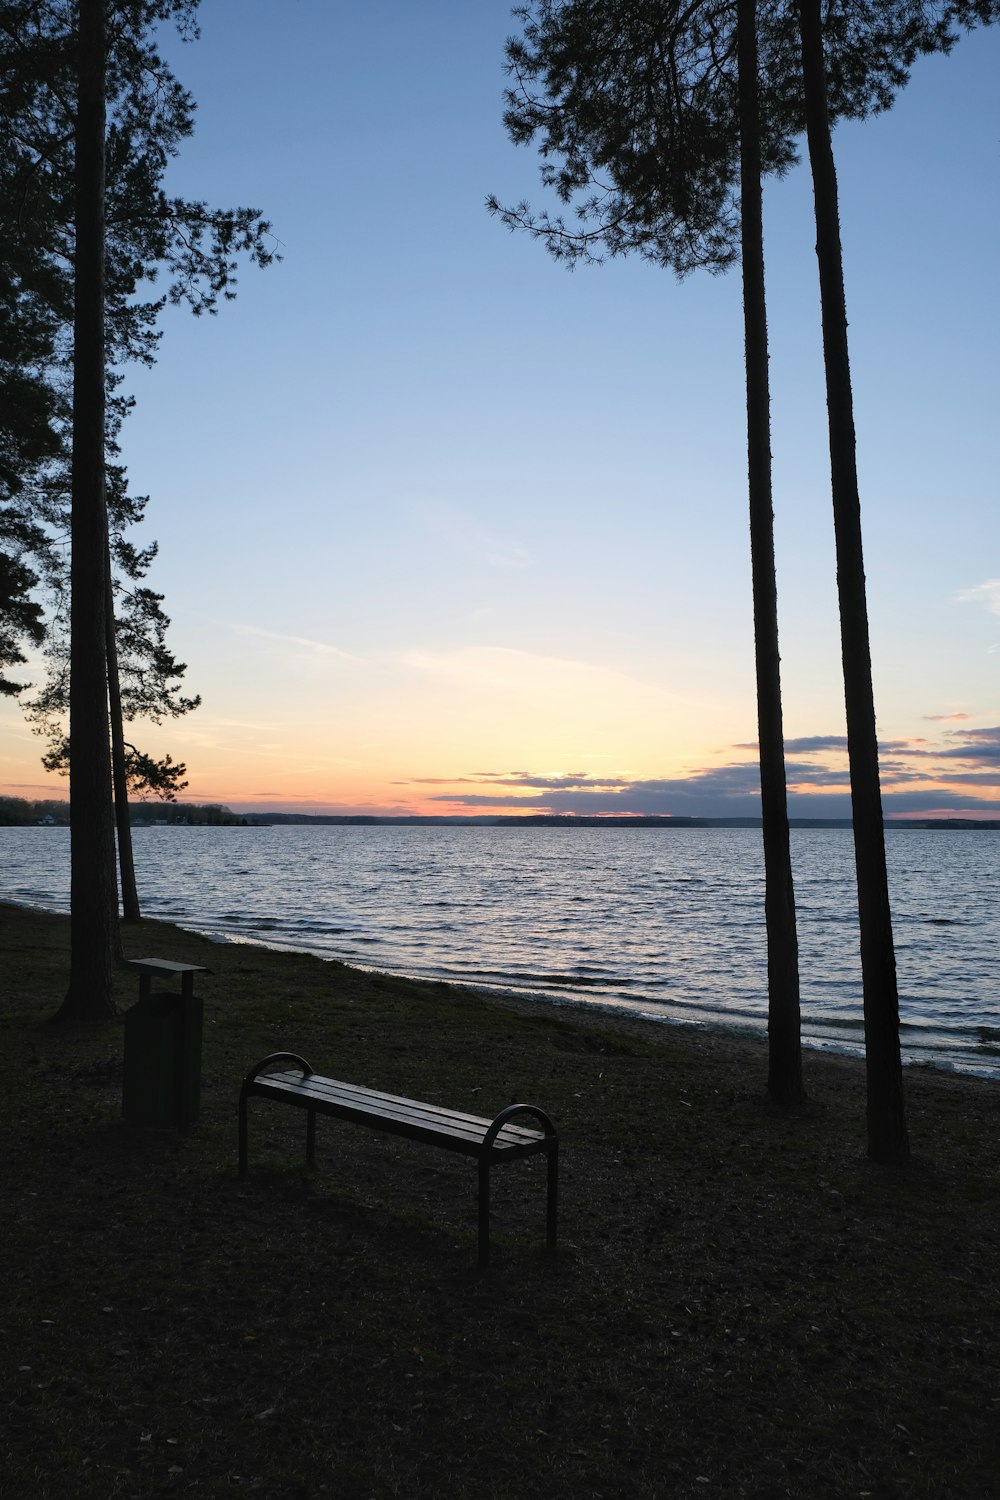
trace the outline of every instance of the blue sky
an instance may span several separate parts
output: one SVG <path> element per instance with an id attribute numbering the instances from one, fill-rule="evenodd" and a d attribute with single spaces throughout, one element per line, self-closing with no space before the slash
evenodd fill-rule
<path id="1" fill-rule="evenodd" d="M 129 373 L 138 406 L 126 429 L 124 455 L 161 549 L 153 578 L 173 619 L 172 642 L 204 704 L 190 719 L 136 737 L 188 762 L 191 799 L 316 811 L 628 811 L 743 815 L 758 810 L 739 276 L 674 278 L 635 260 L 569 273 L 485 213 L 485 195 L 544 203 L 534 152 L 512 147 L 502 128 L 503 41 L 514 26 L 507 3 L 202 0 L 202 41 L 170 52 L 199 105 L 197 132 L 172 170 L 175 190 L 221 204 L 252 203 L 272 219 L 283 263 L 242 275 L 238 300 L 211 320 L 168 313 L 157 367 Z M 890 114 L 837 132 L 876 692 L 887 813 L 1000 811 L 1000 531 L 996 360 L 1000 34 L 977 32 L 949 58 L 925 60 Z M 766 192 L 779 602 L 792 813 L 843 816 L 847 808 L 838 622 L 809 175 L 799 168 Z M 0 719 L 8 791 L 59 796 L 13 706 Z"/>

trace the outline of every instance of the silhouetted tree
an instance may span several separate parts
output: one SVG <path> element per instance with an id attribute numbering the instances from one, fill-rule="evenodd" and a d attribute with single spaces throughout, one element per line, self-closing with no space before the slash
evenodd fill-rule
<path id="1" fill-rule="evenodd" d="M 264 266 L 274 259 L 267 222 L 253 209 L 220 210 L 166 195 L 161 185 L 169 158 L 193 128 L 193 102 L 168 69 L 156 47 L 156 28 L 170 19 L 194 36 L 197 0 L 47 0 L 0 0 L 0 45 L 2 73 L 0 208 L 3 265 L 15 271 L 57 331 L 46 376 L 54 392 L 69 359 L 64 333 L 72 310 L 73 419 L 70 692 L 70 774 L 74 824 L 73 951 L 70 985 L 61 1015 L 103 1015 L 112 1006 L 110 976 L 117 931 L 111 815 L 107 649 L 108 634 L 105 376 L 130 358 L 152 363 L 158 337 L 156 319 L 167 302 L 187 303 L 197 315 L 232 297 L 240 254 Z M 144 302 L 139 292 L 165 267 L 171 277 L 165 293 Z M 37 524 L 46 500 L 47 484 L 38 484 L 24 514 Z M 93 552 L 98 531 L 102 538 L 101 558 Z M 104 314 L 98 321 L 99 280 Z M 104 771 L 96 765 L 100 739 Z M 102 373 L 97 391 L 98 343 Z"/>
<path id="2" fill-rule="evenodd" d="M 38 581 L 38 577 L 17 557 L 3 550 L 0 554 L 0 695 L 11 696 L 19 694 L 24 685 L 6 677 L 3 673 L 8 666 L 25 662 L 22 644 L 26 638 L 38 646 L 45 637 L 41 606 L 31 597 L 31 591 Z"/>
<path id="3" fill-rule="evenodd" d="M 60 279 L 56 283 L 15 229 L 30 210 L 30 195 L 19 181 L 19 139 L 4 126 L 30 93 L 30 81 L 13 78 L 11 70 L 5 68 L 0 85 L 0 693 L 18 695 L 26 685 L 3 676 L 6 667 L 25 663 L 24 645 L 39 645 L 44 633 L 44 615 L 33 593 L 49 555 L 49 537 L 40 518 L 32 480 L 62 452 L 66 402 L 45 373 L 56 360 L 59 329 L 71 312 L 71 302 Z M 57 294 L 60 305 L 53 307 L 53 293 Z M 5 50 L 0 32 L 0 55 Z"/>
<path id="4" fill-rule="evenodd" d="M 722 269 L 735 253 L 734 159 L 741 149 L 745 190 L 753 188 L 748 8 L 723 0 L 697 0 L 684 7 L 671 0 L 538 0 L 517 10 L 525 36 L 507 43 L 508 66 L 519 86 L 508 93 L 507 127 L 516 143 L 541 137 L 543 182 L 576 211 L 577 227 L 569 230 L 561 217 L 532 216 L 526 204 L 505 210 L 489 200 L 510 227 L 527 228 L 559 258 L 591 258 L 594 243 L 615 255 L 634 249 L 679 270 L 693 238 L 713 249 L 706 263 Z M 868 1150 L 873 1159 L 903 1163 L 908 1157 L 899 1049 L 897 993 L 878 772 L 843 284 L 830 120 L 888 109 L 919 53 L 949 50 L 956 28 L 998 18 L 998 0 L 849 0 L 820 14 L 819 0 L 768 0 L 757 8 L 760 168 L 781 172 L 795 159 L 794 137 L 808 128 L 820 261 L 846 705 L 858 879 L 868 1077 Z M 766 398 L 760 362 L 762 302 L 745 281 L 751 464 Z M 759 715 L 773 733 L 781 722 L 761 704 L 760 685 L 777 687 L 777 633 L 756 616 Z M 720 191 L 699 196 L 689 191 L 690 170 L 715 178 Z M 777 895 L 785 876 L 776 840 L 767 882 Z M 787 817 L 761 806 L 769 825 L 787 841 Z M 755 562 L 755 613 L 770 591 Z M 772 547 L 764 526 L 753 541 L 758 560 Z M 768 481 L 758 445 L 756 489 L 763 496 Z M 745 63 L 739 108 L 725 103 L 739 92 L 737 59 Z M 776 976 L 769 963 L 770 1011 L 776 1013 Z M 749 249 L 750 214 L 742 212 L 744 256 Z M 787 1067 L 771 1050 L 775 1076 L 787 1077 Z M 544 95 L 532 96 L 529 81 L 544 79 Z M 770 756 L 761 728 L 761 757 Z"/>
<path id="5" fill-rule="evenodd" d="M 139 921 L 141 914 L 135 872 L 128 804 L 130 793 L 148 794 L 172 800 L 183 785 L 184 767 L 169 756 L 159 761 L 125 740 L 125 725 L 142 718 L 156 723 L 192 711 L 201 699 L 182 695 L 181 681 L 187 668 L 170 651 L 165 640 L 169 621 L 162 607 L 162 596 L 140 583 L 157 550 L 155 542 L 140 551 L 130 543 L 121 528 L 141 520 L 148 499 L 129 496 L 123 469 L 110 464 L 108 473 L 112 520 L 106 587 L 106 640 L 112 774 L 122 913 L 125 922 Z M 47 678 L 28 704 L 28 716 L 50 745 L 42 758 L 45 769 L 68 775 L 70 767 L 69 741 L 64 729 L 69 687 L 69 641 L 58 623 L 65 611 L 58 600 L 45 647 Z M 54 569 L 52 591 L 56 595 L 65 582 Z M 111 576 L 111 552 L 119 566 L 119 578 Z"/>
<path id="6" fill-rule="evenodd" d="M 568 229 L 563 218 L 533 217 L 525 204 L 505 210 L 492 198 L 488 204 L 512 228 L 523 228 L 543 239 L 553 256 L 571 263 L 635 251 L 682 276 L 699 265 L 718 272 L 741 256 L 743 266 L 750 522 L 768 959 L 768 1093 L 784 1106 L 803 1100 L 798 951 L 785 776 L 773 525 L 767 332 L 761 209 L 762 157 L 772 171 L 784 170 L 792 156 L 782 137 L 761 136 L 754 5 L 740 0 L 738 37 L 731 30 L 719 53 L 716 8 L 657 3 L 565 3 L 543 0 L 516 12 L 524 24 L 524 38 L 507 43 L 508 66 L 519 85 L 508 92 L 505 124 L 519 144 L 541 136 L 544 180 L 566 205 L 576 202 L 578 229 Z M 739 209 L 732 201 L 742 178 Z"/>
<path id="7" fill-rule="evenodd" d="M 821 303 L 846 714 L 859 915 L 865 1031 L 869 1154 L 876 1160 L 900 1164 L 909 1159 L 899 1038 L 899 1002 L 886 859 L 867 605 L 837 183 L 828 110 L 821 13 L 818 0 L 799 0 L 803 86 L 809 156 L 813 182 Z"/>
<path id="8" fill-rule="evenodd" d="M 71 970 L 68 989 L 58 1015 L 64 1019 L 96 1018 L 113 1012 L 112 971 L 120 950 L 108 720 L 106 636 L 108 531 L 105 486 L 105 161 L 107 37 L 104 0 L 80 0 L 74 147 L 75 164 L 71 606 L 70 635 Z"/>
<path id="9" fill-rule="evenodd" d="M 870 645 L 838 195 L 831 126 L 831 95 L 846 83 L 856 91 L 850 112 L 861 115 L 889 108 L 918 54 L 949 50 L 957 38 L 953 23 L 974 24 L 968 6 L 943 6 L 923 0 L 852 0 L 824 15 L 818 0 L 797 0 L 794 9 L 800 44 L 801 104 L 796 106 L 805 126 L 813 188 L 827 403 L 839 605 L 858 902 L 866 1053 L 868 1154 L 873 1160 L 900 1166 L 909 1160 L 899 1037 L 899 1000 L 887 870 Z M 979 10 L 994 8 L 989 0 Z"/>
<path id="10" fill-rule="evenodd" d="M 749 498 L 760 776 L 765 878 L 765 917 L 768 942 L 768 1091 L 772 1099 L 786 1106 L 799 1104 L 803 1097 L 798 942 L 787 805 L 775 564 L 768 345 L 762 210 L 761 132 L 755 0 L 737 0 L 737 55 L 740 162 L 740 220 L 745 346 Z"/>

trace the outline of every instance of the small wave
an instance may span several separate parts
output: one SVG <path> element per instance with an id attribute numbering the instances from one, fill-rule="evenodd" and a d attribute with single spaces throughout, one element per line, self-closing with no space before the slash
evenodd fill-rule
<path id="1" fill-rule="evenodd" d="M 302 935 L 335 936 L 350 935 L 354 930 L 349 927 L 328 925 L 321 922 L 300 921 L 284 924 L 290 930 Z"/>
<path id="2" fill-rule="evenodd" d="M 604 988 L 611 984 L 618 985 L 632 982 L 610 976 L 599 978 L 567 973 L 521 972 L 501 970 L 477 971 L 465 970 L 466 982 L 498 984 L 525 987 Z"/>
<path id="3" fill-rule="evenodd" d="M 658 1020 L 767 1025 L 766 962 L 759 833 L 738 831 L 641 836 L 643 859 L 634 832 L 522 830 L 517 840 L 493 829 L 272 829 L 253 842 L 232 830 L 194 829 L 190 839 L 161 828 L 143 832 L 143 898 L 148 914 L 207 933 L 217 940 L 305 950 L 370 967 L 537 995 L 551 1005 L 580 1005 L 648 1015 Z M 958 834 L 909 832 L 888 842 L 898 861 L 891 879 L 900 963 L 901 1043 L 907 1062 L 930 1055 L 983 1076 L 1000 1074 L 1000 1007 L 996 987 L 996 938 L 1000 916 L 995 883 L 995 842 Z M 849 831 L 795 830 L 805 1045 L 852 1052 L 863 1049 L 862 982 L 857 949 L 856 895 Z M 7 898 L 44 909 L 68 909 L 68 830 L 0 829 L 0 870 Z M 351 859 L 330 855 L 347 845 Z"/>
<path id="4" fill-rule="evenodd" d="M 844 1031 L 861 1033 L 864 1029 L 864 1017 L 840 1016 L 813 1016 L 808 1018 L 808 1028 L 814 1030 L 836 1032 Z"/>
<path id="5" fill-rule="evenodd" d="M 602 987 L 613 981 L 608 977 L 594 977 L 577 974 L 566 974 L 553 973 L 528 977 L 526 982 L 565 986 L 582 987 Z M 615 983 L 622 982 L 615 979 Z"/>

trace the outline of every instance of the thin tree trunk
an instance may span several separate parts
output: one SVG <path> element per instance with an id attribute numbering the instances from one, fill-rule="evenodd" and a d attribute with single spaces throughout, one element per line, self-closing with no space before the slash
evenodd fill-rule
<path id="1" fill-rule="evenodd" d="M 136 880 L 129 808 L 122 706 L 119 676 L 110 552 L 106 556 L 106 641 L 111 741 L 112 773 L 123 920 L 127 923 L 139 922 L 141 915 Z"/>
<path id="2" fill-rule="evenodd" d="M 75 150 L 76 154 L 74 367 L 73 384 L 70 729 L 71 854 L 71 970 L 68 990 L 57 1017 L 63 1020 L 98 1019 L 115 1013 L 112 980 L 119 937 L 108 725 L 108 686 L 105 638 L 107 525 L 105 485 L 105 372 L 104 361 L 105 23 L 104 0 L 79 0 L 79 74 Z"/>
<path id="3" fill-rule="evenodd" d="M 799 0 L 808 145 L 813 180 L 822 314 L 848 746 L 857 878 L 866 1047 L 868 1155 L 877 1161 L 901 1165 L 909 1159 L 900 1056 L 898 994 L 888 887 L 868 622 L 837 185 L 828 112 L 819 0 Z"/>
<path id="4" fill-rule="evenodd" d="M 784 754 L 774 547 L 768 353 L 764 267 L 755 0 L 738 0 L 738 44 L 741 156 L 741 216 L 750 521 L 765 884 L 765 913 L 768 949 L 768 1028 L 769 1050 L 768 1091 L 774 1102 L 792 1107 L 803 1100 L 800 1027 L 800 994 L 796 919 L 790 848 Z"/>

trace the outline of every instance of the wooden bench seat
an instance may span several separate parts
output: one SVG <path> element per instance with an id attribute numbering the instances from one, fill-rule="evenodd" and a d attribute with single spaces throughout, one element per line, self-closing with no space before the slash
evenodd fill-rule
<path id="1" fill-rule="evenodd" d="M 307 1110 L 306 1159 L 311 1164 L 315 1157 L 315 1115 L 329 1115 L 475 1158 L 478 1163 L 479 1266 L 484 1269 L 489 1259 L 490 1170 L 494 1165 L 541 1153 L 547 1155 L 547 1247 L 555 1248 L 558 1186 L 558 1133 L 546 1112 L 535 1105 L 511 1104 L 491 1120 L 317 1075 L 300 1055 L 277 1052 L 260 1061 L 245 1077 L 239 1100 L 239 1172 L 245 1176 L 248 1164 L 247 1104 L 250 1096 L 260 1096 Z M 526 1116 L 542 1128 L 536 1130 L 512 1122 Z"/>

